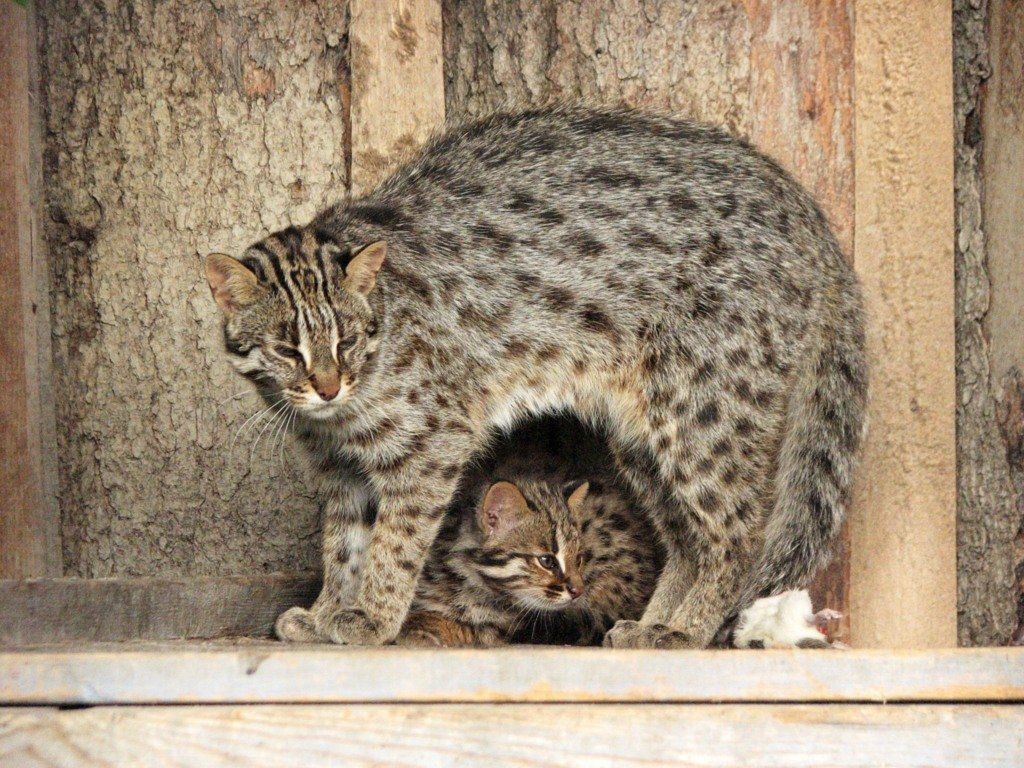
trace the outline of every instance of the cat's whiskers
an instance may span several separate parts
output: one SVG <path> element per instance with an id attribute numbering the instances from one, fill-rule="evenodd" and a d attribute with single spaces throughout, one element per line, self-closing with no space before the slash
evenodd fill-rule
<path id="1" fill-rule="evenodd" d="M 217 411 L 227 403 L 238 399 L 247 395 L 254 395 L 258 394 L 254 389 L 247 388 L 224 399 L 217 404 Z"/>
<path id="2" fill-rule="evenodd" d="M 269 420 L 264 425 L 258 434 L 250 450 L 250 467 L 258 446 L 264 434 L 282 418 L 288 407 L 286 403 L 279 401 L 274 412 Z"/>
<path id="3" fill-rule="evenodd" d="M 534 611 L 532 607 L 528 606 L 522 606 L 513 621 L 510 629 L 508 633 L 509 638 L 513 637 L 520 627 L 522 625 L 531 618 Z"/>
<path id="4" fill-rule="evenodd" d="M 279 399 L 256 412 L 243 422 L 236 432 L 230 446 L 229 451 L 233 451 L 235 445 L 239 438 L 247 432 L 259 425 L 260 421 L 273 411 L 274 408 L 281 404 L 284 398 Z"/>
<path id="5" fill-rule="evenodd" d="M 268 405 L 251 415 L 238 427 L 229 447 L 229 452 L 233 451 L 236 443 L 245 430 L 246 431 L 251 424 L 255 424 L 260 418 L 270 411 L 273 405 Z"/>
<path id="6" fill-rule="evenodd" d="M 274 447 L 279 435 L 280 437 L 279 459 L 281 469 L 284 470 L 285 466 L 285 450 L 289 432 L 295 421 L 297 412 L 296 409 L 292 408 L 275 435 L 271 445 L 271 462 L 273 461 Z"/>

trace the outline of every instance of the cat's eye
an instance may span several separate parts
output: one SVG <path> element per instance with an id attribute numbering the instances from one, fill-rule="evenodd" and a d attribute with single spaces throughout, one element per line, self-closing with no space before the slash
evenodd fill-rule
<path id="1" fill-rule="evenodd" d="M 273 351 L 280 356 L 298 362 L 303 362 L 304 358 L 299 350 L 288 345 L 278 344 L 273 347 Z"/>
<path id="2" fill-rule="evenodd" d="M 376 322 L 370 322 L 366 327 L 365 331 L 368 336 L 374 336 L 377 332 L 378 328 Z"/>
<path id="3" fill-rule="evenodd" d="M 539 565 L 544 568 L 550 571 L 556 571 L 558 568 L 558 561 L 553 555 L 541 555 L 536 558 Z"/>
<path id="4" fill-rule="evenodd" d="M 339 354 L 348 350 L 352 348 L 356 341 L 356 337 L 353 335 L 341 339 L 338 343 L 338 348 Z"/>

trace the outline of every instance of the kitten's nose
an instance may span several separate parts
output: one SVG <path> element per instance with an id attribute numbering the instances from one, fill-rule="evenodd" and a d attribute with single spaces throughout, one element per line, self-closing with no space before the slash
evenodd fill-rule
<path id="1" fill-rule="evenodd" d="M 323 401 L 330 401 L 337 397 L 340 390 L 340 377 L 336 375 L 330 376 L 322 376 L 312 375 L 311 382 L 315 390 Z"/>
<path id="2" fill-rule="evenodd" d="M 581 582 L 580 584 L 570 582 L 565 586 L 570 596 L 573 600 L 577 599 L 583 595 L 584 588 Z"/>

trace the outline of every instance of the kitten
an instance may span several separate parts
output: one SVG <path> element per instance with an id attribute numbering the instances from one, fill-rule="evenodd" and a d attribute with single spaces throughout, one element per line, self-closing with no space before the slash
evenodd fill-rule
<path id="1" fill-rule="evenodd" d="M 639 619 L 655 587 L 661 559 L 654 533 L 644 516 L 629 508 L 628 500 L 614 488 L 605 489 L 586 482 L 557 483 L 519 479 L 494 483 L 472 504 L 453 510 L 434 544 L 421 577 L 412 608 L 397 642 L 402 645 L 491 646 L 514 642 L 537 642 L 588 645 L 600 642 L 606 632 L 618 619 Z"/>
<path id="2" fill-rule="evenodd" d="M 275 408 L 287 410 L 329 497 L 324 516 L 324 588 L 311 610 L 292 608 L 277 620 L 282 639 L 380 645 L 396 638 L 414 596 L 416 581 L 467 463 L 502 428 L 539 413 L 561 410 L 604 428 L 620 471 L 665 545 L 666 563 L 641 622 L 622 621 L 604 639 L 614 647 L 705 647 L 728 616 L 757 597 L 801 586 L 827 560 L 846 507 L 861 433 L 867 384 L 861 299 L 857 282 L 816 204 L 777 164 L 715 129 L 634 112 L 547 108 L 496 115 L 446 131 L 368 196 L 330 207 L 306 226 L 274 233 L 236 258 L 213 254 L 205 264 L 213 295 L 224 313 L 229 358 Z"/>

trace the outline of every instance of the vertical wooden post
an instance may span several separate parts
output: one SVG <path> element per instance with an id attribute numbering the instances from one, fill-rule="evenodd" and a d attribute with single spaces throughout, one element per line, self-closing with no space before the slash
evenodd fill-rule
<path id="1" fill-rule="evenodd" d="M 863 281 L 869 318 L 868 344 L 872 367 L 869 430 L 850 524 L 852 641 L 858 647 L 939 647 L 956 645 L 956 518 L 953 205 L 952 76 L 951 6 L 949 1 L 859 0 L 856 4 L 855 54 L 856 130 L 855 169 L 855 265 Z"/>
<path id="2" fill-rule="evenodd" d="M 35 198 L 33 191 L 38 156 L 33 123 L 34 105 L 31 94 L 34 53 L 32 12 L 9 1 L 0 3 L 0 579 L 60 575 L 59 519 L 52 484 L 52 410 L 48 396 L 48 303 L 45 296 L 46 262 L 34 212 Z"/>
<path id="3" fill-rule="evenodd" d="M 441 13 L 440 0 L 352 0 L 350 25 L 352 100 L 351 106 L 352 178 L 352 195 L 368 193 L 407 155 L 443 124 L 445 113 Z"/>

